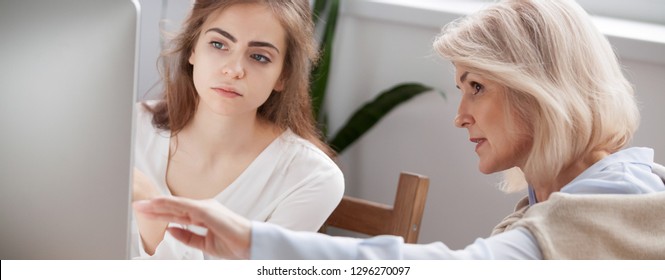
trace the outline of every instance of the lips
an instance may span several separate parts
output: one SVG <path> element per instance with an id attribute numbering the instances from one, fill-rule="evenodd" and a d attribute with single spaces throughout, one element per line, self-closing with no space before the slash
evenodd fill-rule
<path id="1" fill-rule="evenodd" d="M 470 138 L 470 141 L 477 144 L 475 150 L 477 151 L 481 145 L 487 141 L 487 139 L 485 138 Z"/>
<path id="2" fill-rule="evenodd" d="M 236 89 L 228 87 L 214 87 L 216 88 L 212 88 L 215 92 L 222 96 L 231 98 L 238 97 L 242 96 L 242 94 L 238 93 Z"/>

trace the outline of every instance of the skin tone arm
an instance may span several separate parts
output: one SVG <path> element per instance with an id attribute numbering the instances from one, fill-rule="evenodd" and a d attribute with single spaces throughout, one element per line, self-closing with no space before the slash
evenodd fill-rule
<path id="1" fill-rule="evenodd" d="M 136 211 L 141 214 L 144 218 L 167 222 L 173 222 L 185 225 L 193 225 L 207 228 L 206 236 L 199 235 L 185 229 L 171 227 L 167 229 L 173 237 L 187 245 L 201 250 L 208 254 L 228 259 L 248 259 L 251 245 L 251 222 L 229 210 L 214 200 L 195 200 L 179 197 L 159 197 L 154 199 L 134 202 L 133 206 Z"/>
<path id="2" fill-rule="evenodd" d="M 163 239 L 168 223 L 164 221 L 150 219 L 141 213 L 137 211 L 136 216 L 137 227 L 138 226 L 145 251 L 150 255 L 154 254 L 157 246 Z M 156 197 L 163 196 L 160 193 L 142 172 L 135 168 L 133 174 L 133 189 L 132 198 L 134 202 L 139 201 L 148 200 Z"/>

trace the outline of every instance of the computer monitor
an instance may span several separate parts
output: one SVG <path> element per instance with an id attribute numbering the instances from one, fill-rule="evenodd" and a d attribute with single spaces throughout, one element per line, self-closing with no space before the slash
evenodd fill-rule
<path id="1" fill-rule="evenodd" d="M 137 1 L 77 0 L 32 0 L 28 1 L 1 1 L 0 6 L 0 145 L 0 259 L 125 259 L 129 257 L 130 186 L 132 165 L 133 105 L 136 98 L 136 63 L 139 10 Z"/>

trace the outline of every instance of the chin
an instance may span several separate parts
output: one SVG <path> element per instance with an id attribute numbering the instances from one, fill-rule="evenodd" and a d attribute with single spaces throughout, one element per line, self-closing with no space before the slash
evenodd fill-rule
<path id="1" fill-rule="evenodd" d="M 490 174 L 493 173 L 487 170 L 487 169 L 482 166 L 479 166 L 478 168 L 481 173 L 486 174 Z"/>
<path id="2" fill-rule="evenodd" d="M 478 167 L 479 171 L 482 173 L 487 175 L 495 173 L 499 171 L 501 171 L 496 168 L 496 166 L 487 166 L 482 164 L 482 162 L 481 162 Z"/>

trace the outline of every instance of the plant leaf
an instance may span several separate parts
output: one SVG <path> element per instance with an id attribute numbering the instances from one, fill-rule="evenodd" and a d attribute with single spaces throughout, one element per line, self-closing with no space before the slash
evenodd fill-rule
<path id="1" fill-rule="evenodd" d="M 312 11 L 313 19 L 317 22 L 318 22 L 320 14 L 324 9 L 327 2 L 326 0 L 314 0 L 313 7 L 313 13 Z"/>
<path id="2" fill-rule="evenodd" d="M 339 7 L 339 0 L 331 0 L 325 20 L 325 27 L 323 36 L 320 43 L 320 50 L 321 58 L 318 64 L 311 70 L 311 86 L 310 93 L 312 101 L 313 113 L 315 119 L 320 125 L 322 130 L 325 130 L 326 124 L 321 113 L 321 109 L 325 98 L 325 93 L 328 80 L 330 64 L 332 57 L 332 50 L 338 15 Z M 315 3 L 315 9 L 322 9 L 320 3 Z"/>
<path id="3" fill-rule="evenodd" d="M 368 131 L 379 121 L 394 108 L 419 94 L 433 90 L 432 88 L 418 83 L 403 83 L 381 93 L 373 100 L 364 104 L 361 108 L 356 111 L 346 123 L 329 142 L 332 148 L 339 154 Z"/>

